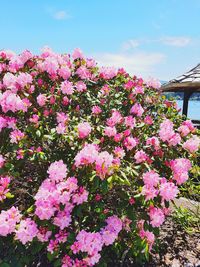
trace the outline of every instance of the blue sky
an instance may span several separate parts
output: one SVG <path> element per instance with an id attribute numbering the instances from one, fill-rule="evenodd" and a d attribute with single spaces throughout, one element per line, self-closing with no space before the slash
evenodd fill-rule
<path id="1" fill-rule="evenodd" d="M 95 57 L 100 64 L 109 65 L 119 67 L 125 67 L 130 73 L 145 77 L 154 76 L 162 80 L 167 80 L 175 77 L 191 68 L 200 62 L 200 0 L 47 0 L 28 0 L 1 0 L 0 5 L 1 9 L 0 18 L 1 31 L 0 38 L 0 49 L 9 49 L 19 52 L 25 49 L 28 49 L 35 53 L 39 53 L 41 48 L 46 45 L 58 52 L 71 52 L 75 47 L 80 47 L 87 56 Z"/>

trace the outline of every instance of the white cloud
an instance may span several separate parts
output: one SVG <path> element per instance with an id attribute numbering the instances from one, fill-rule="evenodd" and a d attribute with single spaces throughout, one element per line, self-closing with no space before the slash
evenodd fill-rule
<path id="1" fill-rule="evenodd" d="M 123 50 L 127 50 L 138 47 L 140 45 L 140 41 L 136 39 L 131 39 L 133 40 L 129 40 L 123 43 L 122 46 Z"/>
<path id="2" fill-rule="evenodd" d="M 57 12 L 53 14 L 53 17 L 57 20 L 63 20 L 71 18 L 71 17 L 66 11 L 62 10 L 58 11 Z"/>
<path id="3" fill-rule="evenodd" d="M 131 50 L 139 46 L 144 45 L 150 44 L 152 43 L 156 43 L 169 46 L 178 47 L 185 47 L 191 44 L 192 40 L 190 37 L 184 36 L 163 36 L 163 37 L 155 39 L 147 39 L 149 38 L 141 39 L 135 39 L 129 40 L 123 43 L 122 45 L 122 49 L 125 51 Z"/>
<path id="4" fill-rule="evenodd" d="M 94 55 L 94 57 L 100 65 L 109 66 L 113 66 L 117 68 L 124 67 L 128 73 L 129 72 L 131 74 L 135 74 L 139 76 L 148 77 L 149 75 L 156 76 L 157 76 L 155 72 L 155 67 L 161 63 L 162 63 L 165 58 L 165 55 L 161 53 L 155 53 L 139 52 L 137 53 L 121 53 L 117 54 L 111 53 L 98 53 Z"/>
<path id="5" fill-rule="evenodd" d="M 190 44 L 191 42 L 191 38 L 183 36 L 179 36 L 175 37 L 171 36 L 167 36 L 162 38 L 161 37 L 160 42 L 166 45 L 178 47 L 184 47 Z"/>

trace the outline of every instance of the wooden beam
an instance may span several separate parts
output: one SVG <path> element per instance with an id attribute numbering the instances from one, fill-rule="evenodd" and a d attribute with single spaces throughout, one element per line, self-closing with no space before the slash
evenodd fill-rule
<path id="1" fill-rule="evenodd" d="M 182 114 L 186 116 L 187 118 L 188 110 L 188 105 L 189 99 L 193 92 L 185 91 L 184 92 L 184 96 L 183 105 L 183 109 Z"/>
<path id="2" fill-rule="evenodd" d="M 193 92 L 200 92 L 200 82 L 184 82 L 180 83 L 172 82 L 167 84 L 166 84 L 162 86 L 161 86 L 160 90 L 162 91 L 171 92 L 182 92 L 186 90 L 189 90 Z"/>

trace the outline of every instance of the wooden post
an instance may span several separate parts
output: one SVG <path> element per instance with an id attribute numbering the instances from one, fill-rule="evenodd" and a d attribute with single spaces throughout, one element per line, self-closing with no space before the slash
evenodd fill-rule
<path id="1" fill-rule="evenodd" d="M 183 109 L 182 114 L 187 116 L 188 110 L 188 105 L 189 99 L 192 94 L 192 92 L 186 91 L 184 91 L 184 96 L 183 105 Z"/>

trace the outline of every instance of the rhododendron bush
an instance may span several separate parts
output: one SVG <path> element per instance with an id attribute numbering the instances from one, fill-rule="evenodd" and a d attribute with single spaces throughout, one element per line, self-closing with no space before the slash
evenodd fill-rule
<path id="1" fill-rule="evenodd" d="M 169 202 L 179 194 L 179 186 L 188 180 L 190 171 L 198 161 L 200 140 L 198 134 L 191 121 L 183 119 L 178 113 L 176 104 L 163 98 L 159 90 L 160 83 L 153 79 L 145 80 L 130 75 L 123 69 L 116 70 L 112 68 L 104 67 L 99 68 L 94 60 L 85 57 L 79 49 L 75 50 L 72 55 L 55 53 L 46 47 L 39 56 L 27 51 L 17 55 L 9 51 L 0 51 L 0 229 L 0 260 L 13 266 L 75 266 L 115 266 L 128 255 L 141 260 L 149 255 L 155 247 L 159 228 L 164 222 L 169 212 Z"/>

